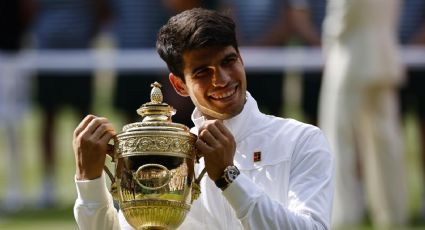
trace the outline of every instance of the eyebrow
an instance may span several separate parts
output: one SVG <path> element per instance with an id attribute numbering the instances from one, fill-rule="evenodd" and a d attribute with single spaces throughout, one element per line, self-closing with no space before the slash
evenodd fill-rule
<path id="1" fill-rule="evenodd" d="M 226 59 L 230 57 L 238 57 L 238 54 L 236 52 L 232 52 L 228 54 L 222 59 Z"/>
<path id="2" fill-rule="evenodd" d="M 198 67 L 197 67 L 191 71 L 191 75 L 193 75 L 202 70 L 208 67 L 208 65 L 202 65 Z"/>
<path id="3" fill-rule="evenodd" d="M 192 76 L 193 75 L 202 70 L 208 67 L 208 65 L 201 65 L 201 66 L 194 68 L 191 72 Z M 238 57 L 238 54 L 236 52 L 232 52 L 230 53 L 225 55 L 221 60 L 224 60 L 230 58 Z"/>

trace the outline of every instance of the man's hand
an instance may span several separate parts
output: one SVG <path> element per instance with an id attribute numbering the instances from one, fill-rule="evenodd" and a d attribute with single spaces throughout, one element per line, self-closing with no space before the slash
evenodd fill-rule
<path id="1" fill-rule="evenodd" d="M 233 161 L 236 149 L 236 143 L 233 136 L 230 131 L 226 128 L 221 120 L 207 120 L 199 130 L 198 140 L 196 142 L 196 146 L 203 154 L 208 175 L 214 181 L 220 178 L 225 168 L 230 165 L 233 165 Z"/>
<path id="2" fill-rule="evenodd" d="M 115 130 L 107 119 L 102 117 L 97 117 L 93 115 L 87 115 L 81 122 L 75 130 L 73 136 L 73 146 L 76 163 L 76 180 L 91 180 L 100 177 L 105 163 L 105 159 L 109 148 L 108 143 L 112 137 L 116 134 Z"/>

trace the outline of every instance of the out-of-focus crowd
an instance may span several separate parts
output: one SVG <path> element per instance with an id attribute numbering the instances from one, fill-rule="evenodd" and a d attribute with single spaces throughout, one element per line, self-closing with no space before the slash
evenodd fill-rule
<path id="1" fill-rule="evenodd" d="M 35 72 L 19 67 L 18 55 L 25 50 L 70 50 L 93 49 L 96 39 L 106 34 L 112 38 L 112 48 L 122 50 L 154 48 L 158 29 L 175 13 L 195 7 L 204 7 L 225 12 L 234 18 L 237 26 L 239 46 L 246 47 L 323 47 L 325 64 L 323 69 L 299 72 L 302 118 L 305 122 L 320 126 L 328 136 L 336 158 L 335 199 L 333 221 L 335 227 L 360 224 L 369 214 L 375 226 L 405 225 L 408 221 L 406 189 L 403 185 L 405 152 L 402 133 L 404 116 L 413 112 L 417 117 L 420 143 L 425 143 L 425 89 L 425 66 L 402 66 L 397 52 L 392 51 L 406 45 L 425 46 L 425 0 L 398 0 L 370 2 L 364 1 L 357 2 L 330 0 L 177 0 L 7 0 L 0 3 L 0 127 L 6 138 L 2 158 L 7 162 L 6 173 L 7 184 L 5 196 L 0 198 L 2 210 L 17 211 L 23 204 L 20 163 L 22 158 L 18 132 L 22 117 L 31 102 L 42 110 L 42 129 L 39 135 L 42 151 L 42 180 L 38 205 L 43 208 L 56 205 L 56 160 L 54 149 L 58 114 L 64 106 L 70 106 L 82 118 L 93 111 L 94 83 L 94 71 L 39 70 Z M 192 127 L 190 115 L 194 107 L 188 99 L 180 98 L 172 89 L 163 73 L 145 72 L 138 70 L 124 70 L 115 72 L 114 88 L 111 93 L 113 108 L 121 113 L 127 123 L 137 120 L 135 111 L 142 103 L 148 101 L 149 86 L 152 82 L 159 81 L 165 84 L 167 102 L 179 110 L 173 121 Z M 281 71 L 247 72 L 248 90 L 258 102 L 261 109 L 277 116 L 284 116 L 289 108 L 285 108 L 286 71 L 283 67 Z M 423 177 L 425 183 L 425 147 L 421 148 Z M 354 64 L 346 66 L 339 57 L 351 57 Z M 425 191 L 422 200 L 422 218 L 425 219 Z M 375 80 L 375 75 L 388 80 Z"/>

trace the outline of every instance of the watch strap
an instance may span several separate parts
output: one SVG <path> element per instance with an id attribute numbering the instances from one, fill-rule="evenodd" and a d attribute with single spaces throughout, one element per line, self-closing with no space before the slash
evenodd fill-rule
<path id="1" fill-rule="evenodd" d="M 215 181 L 215 185 L 222 190 L 223 190 L 227 188 L 229 184 L 225 178 L 224 175 L 223 176 L 216 180 Z"/>

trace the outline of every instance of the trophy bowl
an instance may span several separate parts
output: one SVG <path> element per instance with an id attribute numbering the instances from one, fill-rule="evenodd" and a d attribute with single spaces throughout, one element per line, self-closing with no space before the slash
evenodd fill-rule
<path id="1" fill-rule="evenodd" d="M 171 117 L 176 112 L 173 108 L 164 102 L 159 82 L 152 83 L 151 101 L 142 105 L 137 111 L 142 117 L 142 121 L 125 125 L 122 132 L 118 134 L 114 140 L 113 162 L 115 162 L 115 177 L 105 168 L 112 181 L 111 192 L 114 198 L 118 201 L 120 209 L 128 223 L 136 229 L 175 229 L 182 223 L 190 209 L 191 203 L 200 195 L 199 182 L 203 174 L 196 180 L 194 172 L 194 165 L 199 155 L 195 147 L 196 135 L 192 134 L 186 125 L 171 122 Z"/>

